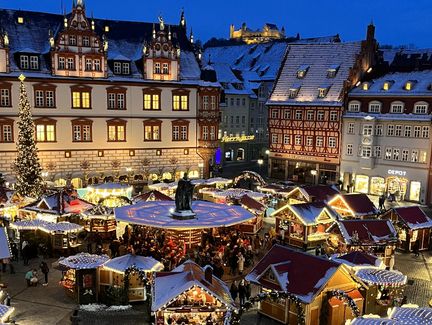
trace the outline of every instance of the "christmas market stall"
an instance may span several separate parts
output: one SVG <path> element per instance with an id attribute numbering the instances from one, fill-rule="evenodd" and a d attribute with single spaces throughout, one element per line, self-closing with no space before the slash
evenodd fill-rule
<path id="1" fill-rule="evenodd" d="M 241 197 L 237 202 L 240 205 L 247 210 L 252 213 L 257 217 L 251 220 L 239 225 L 238 228 L 241 232 L 255 234 L 259 232 L 263 226 L 263 218 L 266 208 L 266 206 L 254 199 L 250 197 L 246 194 Z"/>
<path id="2" fill-rule="evenodd" d="M 6 228 L 4 227 L 0 227 L 0 260 L 7 259 L 11 258 L 12 256 L 10 244 Z"/>
<path id="3" fill-rule="evenodd" d="M 156 273 L 152 290 L 153 294 L 152 311 L 155 315 L 156 325 L 173 324 L 192 324 L 196 325 L 209 324 L 225 324 L 226 313 L 237 308 L 225 283 L 213 275 L 213 269 L 209 266 L 202 268 L 190 259 L 170 272 L 160 273 Z"/>
<path id="4" fill-rule="evenodd" d="M 228 227 L 238 225 L 253 219 L 256 216 L 240 206 L 220 204 L 204 201 L 192 201 L 191 210 L 192 214 L 186 218 L 175 216 L 176 202 L 172 201 L 150 201 L 144 202 L 142 201 L 133 205 L 115 208 L 115 216 L 116 220 L 133 225 L 140 225 L 165 230 L 167 238 L 172 238 L 175 243 L 183 245 L 185 249 L 196 245 L 201 242 L 202 231 L 209 228 L 216 232 L 215 228 L 224 227 Z"/>
<path id="5" fill-rule="evenodd" d="M 172 201 L 174 200 L 170 197 L 156 190 L 152 190 L 145 193 L 135 196 L 132 200 L 132 204 L 138 203 L 142 201 L 144 202 L 151 201 Z"/>
<path id="6" fill-rule="evenodd" d="M 415 250 L 428 250 L 430 246 L 432 223 L 432 219 L 428 217 L 421 207 L 417 206 L 411 206 L 407 207 L 399 207 L 390 210 L 380 217 L 383 219 L 390 219 L 398 230 L 399 240 L 398 247 L 407 252 Z"/>
<path id="7" fill-rule="evenodd" d="M 20 209 L 19 214 L 21 219 L 39 219 L 50 222 L 56 222 L 69 220 L 71 217 L 76 216 L 89 209 L 93 208 L 94 205 L 86 201 L 79 198 L 75 191 L 69 190 L 62 190 L 45 194 L 38 200 Z"/>
<path id="8" fill-rule="evenodd" d="M 432 308 L 424 307 L 420 307 L 416 305 L 404 305 L 400 307 L 394 307 L 388 310 L 387 317 L 380 318 L 380 315 L 371 314 L 365 315 L 352 320 L 352 321 L 346 325 L 390 325 L 413 324 L 430 324 L 430 320 L 432 319 Z"/>
<path id="9" fill-rule="evenodd" d="M 258 297 L 260 301 L 258 308 L 258 312 L 285 324 L 342 324 L 347 320 L 360 315 L 363 308 L 364 299 L 360 292 L 363 288 L 363 284 L 353 277 L 345 266 L 330 260 L 297 251 L 281 245 L 274 245 L 245 278 L 260 289 Z"/>
<path id="10" fill-rule="evenodd" d="M 380 212 L 366 194 L 358 193 L 353 193 L 349 194 L 340 194 L 336 196 L 328 202 L 328 205 L 334 210 L 342 217 L 348 219 L 362 219 L 373 218 L 380 214 Z"/>
<path id="11" fill-rule="evenodd" d="M 230 188 L 225 190 L 209 189 L 204 189 L 201 191 L 205 196 L 206 200 L 217 203 L 228 203 L 234 200 L 240 200 L 244 195 L 248 195 L 249 197 L 262 203 L 263 203 L 268 199 L 269 195 L 240 188 Z"/>
<path id="12" fill-rule="evenodd" d="M 155 190 L 160 192 L 170 197 L 173 197 L 177 188 L 178 183 L 176 182 L 164 183 L 166 182 L 159 182 L 161 183 L 156 183 L 148 185 L 148 188 L 151 190 Z"/>
<path id="13" fill-rule="evenodd" d="M 78 253 L 80 254 L 59 259 L 57 263 L 59 269 L 63 270 L 63 276 L 60 283 L 64 288 L 66 293 L 71 297 L 79 304 L 88 304 L 97 302 L 98 296 L 97 273 L 97 269 L 110 259 L 105 255 L 94 255 L 86 253 Z"/>
<path id="14" fill-rule="evenodd" d="M 11 229 L 16 229 L 19 233 L 19 238 L 21 242 L 25 240 L 30 242 L 43 243 L 47 248 L 49 253 L 58 253 L 62 255 L 75 252 L 81 244 L 78 238 L 78 234 L 83 230 L 82 226 L 74 223 L 66 222 L 50 222 L 39 219 L 35 219 L 31 220 L 24 220 L 15 222 L 11 224 Z"/>
<path id="15" fill-rule="evenodd" d="M 338 220 L 330 227 L 328 231 L 330 235 L 327 239 L 326 244 L 326 249 L 329 254 L 342 254 L 354 251 L 363 251 L 376 256 L 382 259 L 386 266 L 390 266 L 394 261 L 395 248 L 398 240 L 396 230 L 390 220 L 368 219 L 359 220 L 355 219 L 352 220 Z"/>
<path id="16" fill-rule="evenodd" d="M 354 274 L 368 286 L 366 293 L 365 313 L 371 313 L 383 316 L 387 314 L 387 308 L 395 306 L 400 306 L 402 302 L 404 288 L 407 282 L 407 277 L 398 271 L 394 271 L 374 268 L 361 268 Z"/>
<path id="17" fill-rule="evenodd" d="M 336 186 L 332 185 L 308 185 L 306 186 L 297 187 L 292 190 L 286 194 L 284 196 L 287 202 L 285 202 L 291 204 L 312 202 L 318 201 L 327 202 L 340 193 Z"/>
<path id="18" fill-rule="evenodd" d="M 99 293 L 102 298 L 111 287 L 124 288 L 127 284 L 127 296 L 129 302 L 142 301 L 146 300 L 147 296 L 147 291 L 149 284 L 152 280 L 152 273 L 161 271 L 164 269 L 163 264 L 159 262 L 151 257 L 147 257 L 129 254 L 128 254 L 111 259 L 98 269 L 99 275 Z M 128 283 L 124 284 L 126 280 Z"/>
<path id="19" fill-rule="evenodd" d="M 276 217 L 276 230 L 278 230 L 282 240 L 290 245 L 305 249 L 317 247 L 325 242 L 328 236 L 327 229 L 333 224 L 337 217 L 334 211 L 327 206 L 326 203 L 317 201 L 308 203 L 288 204 L 272 213 L 272 216 Z"/>
<path id="20" fill-rule="evenodd" d="M 94 204 L 102 204 L 108 207 L 116 207 L 125 205 L 130 203 L 130 199 L 132 198 L 133 187 L 127 184 L 123 183 L 103 183 L 91 185 L 84 189 L 79 190 L 80 196 L 86 200 Z"/>
<path id="21" fill-rule="evenodd" d="M 334 254 L 331 259 L 337 262 L 342 263 L 346 265 L 355 271 L 364 268 L 371 268 L 384 269 L 387 267 L 380 258 L 376 256 L 360 251 L 353 251 L 343 255 Z"/>
<path id="22" fill-rule="evenodd" d="M 19 209 L 24 206 L 29 204 L 35 200 L 30 198 L 20 196 L 13 190 L 9 189 L 5 187 L 0 187 L 0 216 L 6 224 L 6 225 L 10 222 L 14 222 L 19 213 Z"/>
<path id="23" fill-rule="evenodd" d="M 116 232 L 117 226 L 116 221 L 114 215 L 114 209 L 103 205 L 97 205 L 91 209 L 84 211 L 81 215 L 81 219 L 80 223 L 84 226 L 84 228 L 88 233 L 93 234 L 97 233 L 103 238 L 111 238 L 111 239 L 116 237 Z"/>

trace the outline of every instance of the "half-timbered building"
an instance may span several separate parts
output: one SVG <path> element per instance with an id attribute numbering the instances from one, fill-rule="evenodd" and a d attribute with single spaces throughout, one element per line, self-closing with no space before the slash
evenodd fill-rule
<path id="1" fill-rule="evenodd" d="M 269 138 L 270 143 L 269 172 L 272 177 L 312 183 L 336 182 L 339 178 L 339 171 L 342 113 L 346 92 L 370 69 L 374 63 L 376 44 L 374 37 L 374 25 L 369 25 L 367 32 L 367 37 L 365 41 L 342 43 L 325 43 L 308 44 L 298 43 L 289 45 L 274 88 L 268 102 Z"/>

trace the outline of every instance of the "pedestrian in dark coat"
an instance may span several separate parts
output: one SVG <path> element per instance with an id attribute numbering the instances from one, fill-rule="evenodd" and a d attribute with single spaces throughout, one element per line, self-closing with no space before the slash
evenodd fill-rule
<path id="1" fill-rule="evenodd" d="M 230 288 L 230 292 L 231 296 L 234 301 L 237 299 L 238 293 L 238 288 L 236 282 L 237 281 L 234 281 L 231 286 Z"/>
<path id="2" fill-rule="evenodd" d="M 241 280 L 238 287 L 238 291 L 240 303 L 241 306 L 244 305 L 246 296 L 246 290 L 244 280 Z"/>
<path id="3" fill-rule="evenodd" d="M 45 284 L 44 284 L 45 286 L 48 285 L 48 278 L 49 268 L 46 262 L 44 261 L 43 260 L 40 264 L 40 268 L 42 273 L 44 274 Z"/>
<path id="4" fill-rule="evenodd" d="M 245 285 L 246 295 L 246 299 L 247 301 L 250 300 L 251 294 L 251 286 L 250 282 L 245 280 Z"/>

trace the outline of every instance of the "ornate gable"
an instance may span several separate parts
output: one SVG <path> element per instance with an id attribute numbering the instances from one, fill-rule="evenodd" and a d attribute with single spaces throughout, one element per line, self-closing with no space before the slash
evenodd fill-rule
<path id="1" fill-rule="evenodd" d="M 156 26 L 153 24 L 152 39 L 148 45 L 144 45 L 143 51 L 144 69 L 144 78 L 154 80 L 166 80 L 171 81 L 179 79 L 180 48 L 173 43 L 170 26 L 165 26 L 163 19 L 159 16 L 159 30 L 156 32 Z"/>
<path id="2" fill-rule="evenodd" d="M 50 36 L 52 67 L 52 73 L 55 75 L 74 77 L 107 78 L 107 58 L 108 42 L 103 35 L 101 38 L 95 31 L 94 21 L 89 21 L 86 16 L 83 1 L 79 1 L 72 7 L 72 12 L 69 18 L 65 17 L 63 31 L 60 32 L 56 39 L 52 35 Z"/>

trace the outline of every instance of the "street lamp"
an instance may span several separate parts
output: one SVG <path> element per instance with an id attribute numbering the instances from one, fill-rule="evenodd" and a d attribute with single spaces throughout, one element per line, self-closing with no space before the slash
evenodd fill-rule
<path id="1" fill-rule="evenodd" d="M 261 175 L 262 164 L 263 166 L 264 160 L 261 158 L 260 157 L 257 161 L 257 162 L 259 166 L 259 170 Z"/>
<path id="2" fill-rule="evenodd" d="M 313 184 L 316 184 L 316 180 L 317 170 L 311 170 L 310 172 L 313 177 Z"/>
<path id="3" fill-rule="evenodd" d="M 267 149 L 265 152 L 266 155 L 268 156 L 270 154 L 270 150 Z"/>

